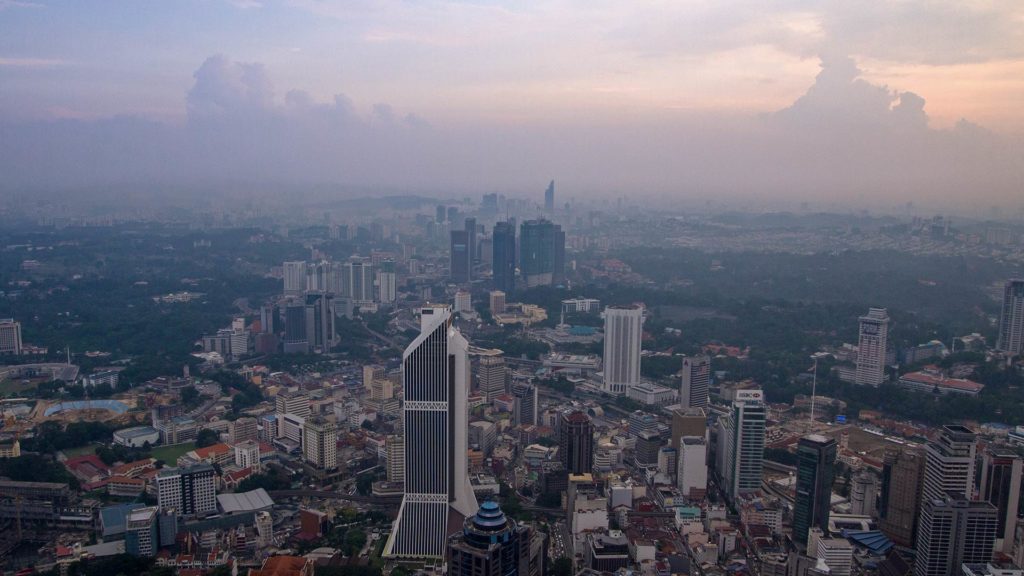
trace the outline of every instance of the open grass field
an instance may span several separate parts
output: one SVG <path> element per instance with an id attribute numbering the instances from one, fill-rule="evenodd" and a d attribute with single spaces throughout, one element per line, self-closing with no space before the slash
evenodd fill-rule
<path id="1" fill-rule="evenodd" d="M 158 460 L 162 460 L 169 465 L 173 466 L 179 457 L 196 448 L 193 442 L 169 446 L 158 446 L 152 450 L 152 457 Z"/>

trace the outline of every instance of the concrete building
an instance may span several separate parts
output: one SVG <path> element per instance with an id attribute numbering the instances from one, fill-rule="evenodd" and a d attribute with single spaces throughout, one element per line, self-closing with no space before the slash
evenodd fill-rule
<path id="1" fill-rule="evenodd" d="M 985 563 L 992 560 L 998 522 L 998 512 L 991 503 L 964 499 L 962 493 L 950 492 L 941 498 L 927 499 L 923 502 L 916 545 L 916 553 L 913 572 L 914 576 L 945 576 L 961 573 L 962 565 Z"/>
<path id="2" fill-rule="evenodd" d="M 701 498 L 707 491 L 708 477 L 707 454 L 707 443 L 704 435 L 698 436 L 684 436 L 680 438 L 678 453 L 677 487 L 684 496 L 691 498 Z"/>
<path id="3" fill-rule="evenodd" d="M 855 378 L 855 383 L 859 385 L 865 385 L 877 387 L 885 381 L 885 372 L 888 341 L 887 335 L 888 331 L 889 319 L 886 309 L 882 308 L 871 308 L 867 315 L 859 317 L 859 340 Z"/>
<path id="4" fill-rule="evenodd" d="M 996 506 L 998 518 L 996 550 L 1008 555 L 1012 554 L 1014 538 L 1017 529 L 1022 475 L 1022 458 L 1014 451 L 990 445 L 982 454 L 981 472 L 979 498 Z"/>
<path id="5" fill-rule="evenodd" d="M 560 423 L 559 439 L 560 445 L 559 454 L 566 471 L 570 474 L 589 474 L 593 468 L 593 425 L 590 418 L 584 413 L 580 411 L 573 411 L 562 415 Z"/>
<path id="6" fill-rule="evenodd" d="M 0 319 L 0 355 L 12 354 L 13 355 L 21 355 L 23 346 L 22 344 L 21 323 L 8 317 L 7 319 Z"/>
<path id="7" fill-rule="evenodd" d="M 719 418 L 718 443 L 716 453 L 716 469 L 727 495 L 734 501 L 738 495 L 759 491 L 761 486 L 766 427 L 766 409 L 762 390 L 737 390 L 729 415 Z"/>
<path id="8" fill-rule="evenodd" d="M 605 312 L 603 370 L 603 391 L 616 396 L 625 395 L 627 389 L 640 383 L 642 329 L 644 318 L 644 310 L 642 305 L 606 307 Z"/>
<path id="9" fill-rule="evenodd" d="M 475 515 L 465 519 L 461 532 L 449 538 L 447 548 L 448 572 L 449 576 L 528 576 L 530 533 L 529 528 L 517 525 L 514 520 L 506 517 L 495 501 L 484 501 Z"/>
<path id="10" fill-rule="evenodd" d="M 259 472 L 261 468 L 260 457 L 260 447 L 259 443 L 253 440 L 247 440 L 234 445 L 234 462 L 237 467 L 242 468 L 252 468 L 254 472 Z"/>
<path id="11" fill-rule="evenodd" d="M 305 419 L 303 428 L 304 432 L 302 445 L 303 449 L 304 460 L 317 470 L 328 471 L 337 469 L 337 428 L 335 424 L 319 416 L 315 416 Z"/>
<path id="12" fill-rule="evenodd" d="M 924 475 L 925 455 L 918 450 L 902 449 L 900 450 L 887 450 L 884 457 L 879 513 L 879 527 L 895 544 L 909 548 L 914 545 Z"/>
<path id="13" fill-rule="evenodd" d="M 256 419 L 251 417 L 242 417 L 232 422 L 230 429 L 231 431 L 230 437 L 231 443 L 236 444 L 248 441 L 258 440 L 258 427 Z"/>
<path id="14" fill-rule="evenodd" d="M 471 293 L 465 290 L 458 290 L 454 297 L 454 313 L 468 313 L 473 311 Z"/>
<path id="15" fill-rule="evenodd" d="M 405 482 L 405 448 L 404 437 L 400 435 L 389 435 L 386 439 L 385 444 L 387 472 L 387 482 L 401 484 Z"/>
<path id="16" fill-rule="evenodd" d="M 159 547 L 158 521 L 158 507 L 144 507 L 131 510 L 127 513 L 125 527 L 125 552 L 131 556 L 140 557 L 154 557 Z"/>
<path id="17" fill-rule="evenodd" d="M 285 295 L 299 295 L 303 294 L 306 288 L 307 264 L 305 261 L 291 261 L 289 262 L 284 262 L 283 267 L 284 283 L 283 288 Z"/>
<path id="18" fill-rule="evenodd" d="M 497 314 L 504 313 L 506 309 L 506 293 L 499 290 L 494 290 L 489 293 L 489 311 L 493 314 Z"/>
<path id="19" fill-rule="evenodd" d="M 797 448 L 797 472 L 793 524 L 793 538 L 796 543 L 807 545 L 809 530 L 816 527 L 824 531 L 828 530 L 832 484 L 834 479 L 834 466 L 837 454 L 837 444 L 835 440 L 818 434 L 811 434 L 800 439 Z"/>
<path id="20" fill-rule="evenodd" d="M 502 292 L 502 295 L 511 294 L 515 289 L 516 265 L 516 257 L 517 247 L 516 240 L 515 221 L 510 222 L 497 222 L 493 228 L 492 237 L 492 257 L 493 285 L 496 291 Z M 492 305 L 491 310 L 495 314 L 495 309 Z"/>
<path id="21" fill-rule="evenodd" d="M 161 512 L 173 512 L 179 516 L 204 516 L 216 512 L 215 470 L 210 464 L 201 464 L 185 468 L 164 468 L 156 476 L 158 505 Z"/>
<path id="22" fill-rule="evenodd" d="M 824 562 L 828 569 L 827 576 L 850 576 L 852 572 L 854 563 L 853 555 L 854 549 L 851 543 L 845 538 L 830 538 L 825 536 L 829 533 L 819 527 L 809 528 L 807 555 Z"/>
<path id="23" fill-rule="evenodd" d="M 877 509 L 878 485 L 876 475 L 865 470 L 852 476 L 850 496 L 851 514 L 872 517 L 874 516 Z"/>
<path id="24" fill-rule="evenodd" d="M 690 356 L 684 357 L 682 364 L 682 373 L 679 402 L 683 408 L 708 408 L 711 367 L 710 359 L 707 355 Z"/>
<path id="25" fill-rule="evenodd" d="M 291 414 L 304 418 L 310 416 L 310 401 L 307 393 L 299 391 L 284 390 L 279 391 L 275 399 L 275 413 L 279 415 Z"/>
<path id="26" fill-rule="evenodd" d="M 514 422 L 517 426 L 532 425 L 538 425 L 538 392 L 537 387 L 528 382 L 516 381 L 511 385 L 511 392 L 514 399 Z"/>
<path id="27" fill-rule="evenodd" d="M 452 311 L 446 307 L 429 307 L 421 309 L 421 334 L 408 346 L 403 355 L 404 395 L 403 427 L 405 435 L 405 493 L 393 529 L 383 552 L 388 557 L 442 558 L 446 555 L 446 536 L 452 532 L 452 522 L 461 523 L 477 510 L 477 501 L 469 480 L 467 457 L 469 373 L 468 342 L 452 324 Z"/>
<path id="28" fill-rule="evenodd" d="M 506 384 L 507 370 L 504 358 L 499 355 L 486 355 L 480 357 L 477 362 L 476 373 L 477 387 L 479 391 L 484 397 L 487 403 L 491 403 L 496 397 L 506 393 Z"/>
<path id="29" fill-rule="evenodd" d="M 1013 279 L 1006 282 L 1004 288 L 1002 306 L 1000 317 L 999 334 L 996 349 L 1012 356 L 1020 355 L 1024 344 L 1024 279 Z"/>
<path id="30" fill-rule="evenodd" d="M 671 441 L 670 446 L 678 450 L 680 450 L 681 438 L 687 436 L 699 437 L 708 439 L 708 433 L 707 416 L 704 408 L 684 408 L 676 408 L 672 413 L 671 434 Z"/>

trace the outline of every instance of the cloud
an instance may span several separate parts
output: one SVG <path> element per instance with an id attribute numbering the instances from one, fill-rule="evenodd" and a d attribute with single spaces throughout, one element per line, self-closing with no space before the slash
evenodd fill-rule
<path id="1" fill-rule="evenodd" d="M 132 118 L 0 124 L 0 190 L 101 186 L 115 183 L 182 188 L 227 186 L 227 182 L 274 183 L 297 189 L 331 183 L 357 188 L 473 194 L 493 190 L 529 190 L 556 175 L 570 196 L 615 195 L 670 197 L 679 201 L 743 201 L 745 206 L 803 200 L 834 205 L 874 206 L 914 201 L 920 205 L 969 207 L 981 202 L 1017 203 L 1024 170 L 1019 144 L 964 121 L 948 131 L 929 127 L 924 97 L 866 81 L 853 60 L 841 54 L 823 57 L 820 72 L 804 94 L 777 112 L 758 116 L 667 111 L 660 116 L 629 119 L 585 114 L 552 122 L 427 121 L 415 113 L 380 102 L 363 109 L 343 93 L 322 101 L 301 90 L 287 90 L 279 98 L 263 66 L 213 55 L 201 64 L 185 97 L 187 119 L 179 126 Z"/>
<path id="2" fill-rule="evenodd" d="M 0 57 L 0 67 L 27 68 L 51 68 L 66 65 L 66 61 L 59 59 L 31 58 L 22 58 Z"/>
<path id="3" fill-rule="evenodd" d="M 45 5 L 41 3 L 21 0 L 0 0 L 0 11 L 13 8 L 45 8 Z"/>

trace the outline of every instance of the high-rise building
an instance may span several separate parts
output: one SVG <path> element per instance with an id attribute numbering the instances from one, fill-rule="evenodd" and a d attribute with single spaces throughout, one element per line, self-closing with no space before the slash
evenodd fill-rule
<path id="1" fill-rule="evenodd" d="M 446 221 L 447 212 L 447 208 L 443 205 L 436 205 L 436 213 L 435 218 L 436 222 L 441 223 Z"/>
<path id="2" fill-rule="evenodd" d="M 261 307 L 260 314 L 261 330 L 263 333 L 276 334 L 281 331 L 281 322 L 279 316 L 280 312 L 278 307 L 272 303 Z"/>
<path id="3" fill-rule="evenodd" d="M 1012 356 L 1020 355 L 1024 347 L 1024 279 L 1013 279 L 1006 282 L 1004 289 L 1001 313 L 1000 318 L 999 335 L 996 348 Z"/>
<path id="4" fill-rule="evenodd" d="M 634 459 L 635 465 L 639 468 L 651 468 L 656 467 L 658 463 L 659 453 L 664 444 L 664 439 L 659 431 L 643 431 L 635 436 L 634 453 Z"/>
<path id="5" fill-rule="evenodd" d="M 859 385 L 880 386 L 885 380 L 886 357 L 888 342 L 887 335 L 888 331 L 889 319 L 886 309 L 882 308 L 871 308 L 867 315 L 859 317 L 859 341 L 855 377 L 855 383 Z"/>
<path id="6" fill-rule="evenodd" d="M 886 451 L 884 458 L 879 513 L 879 527 L 895 544 L 909 548 L 914 545 L 924 473 L 925 457 L 921 451 L 907 449 Z"/>
<path id="7" fill-rule="evenodd" d="M 158 505 L 161 512 L 172 511 L 179 516 L 201 516 L 216 512 L 215 469 L 210 464 L 200 464 L 186 468 L 163 468 L 156 476 Z"/>
<path id="8" fill-rule="evenodd" d="M 644 310 L 642 305 L 630 305 L 628 306 L 610 306 L 605 309 L 604 350 L 603 361 L 603 391 L 613 395 L 623 395 L 630 388 L 640 383 L 642 331 Z"/>
<path id="9" fill-rule="evenodd" d="M 687 436 L 701 437 L 708 440 L 707 414 L 703 408 L 685 408 L 681 407 L 673 410 L 671 428 L 671 441 L 670 446 L 678 451 L 680 448 L 681 438 Z"/>
<path id="10" fill-rule="evenodd" d="M 491 403 L 496 397 L 506 392 L 506 376 L 507 370 L 504 358 L 499 355 L 488 355 L 486 356 L 481 356 L 478 362 L 476 372 L 476 377 L 478 390 L 485 398 L 487 403 Z"/>
<path id="11" fill-rule="evenodd" d="M 469 251 L 470 262 L 471 266 L 480 260 L 478 249 L 477 234 L 477 224 L 475 218 L 466 218 L 464 222 L 464 229 L 467 234 L 467 244 Z"/>
<path id="12" fill-rule="evenodd" d="M 405 460 L 404 437 L 400 435 L 390 435 L 386 437 L 385 445 L 387 464 L 387 481 L 394 483 L 404 483 L 405 479 Z"/>
<path id="13" fill-rule="evenodd" d="M 283 287 L 285 295 L 300 295 L 306 290 L 307 274 L 307 263 L 304 261 L 291 261 L 283 263 L 283 270 L 284 282 Z"/>
<path id="14" fill-rule="evenodd" d="M 302 302 L 290 302 L 285 309 L 285 333 L 283 345 L 283 351 L 286 353 L 294 353 L 305 354 L 309 352 L 310 345 L 308 340 L 306 320 L 306 305 Z"/>
<path id="15" fill-rule="evenodd" d="M 372 262 L 364 258 L 353 258 L 342 265 L 341 297 L 351 300 L 355 305 L 362 306 L 374 302 L 374 286 L 375 276 Z"/>
<path id="16" fill-rule="evenodd" d="M 473 311 L 471 293 L 465 290 L 458 290 L 454 297 L 454 312 L 459 313 L 468 313 Z"/>
<path id="17" fill-rule="evenodd" d="M 516 381 L 512 383 L 511 392 L 514 398 L 514 421 L 516 425 L 538 425 L 538 392 L 537 387 L 527 382 Z"/>
<path id="18" fill-rule="evenodd" d="M 241 469 L 252 468 L 254 472 L 259 472 L 261 467 L 260 456 L 260 443 L 254 440 L 246 440 L 234 445 L 234 464 Z"/>
<path id="19" fill-rule="evenodd" d="M 304 422 L 304 433 L 302 445 L 304 458 L 307 463 L 319 470 L 329 471 L 337 468 L 337 429 L 335 424 L 321 417 L 307 417 Z"/>
<path id="20" fill-rule="evenodd" d="M 520 246 L 519 257 L 521 274 L 527 287 L 556 284 L 564 275 L 564 247 L 565 237 L 560 226 L 546 220 L 526 220 L 520 226 Z"/>
<path id="21" fill-rule="evenodd" d="M 998 512 L 992 503 L 965 499 L 960 492 L 949 492 L 940 498 L 926 498 L 922 505 L 920 522 L 915 549 L 916 553 L 913 572 L 914 576 L 947 576 L 962 573 L 962 564 L 981 564 L 991 561 L 996 535 L 998 520 Z"/>
<path id="22" fill-rule="evenodd" d="M 421 333 L 407 348 L 403 355 L 404 400 L 403 427 L 405 438 L 405 494 L 384 553 L 390 557 L 417 557 L 442 558 L 445 554 L 446 535 L 477 509 L 477 502 L 469 480 L 467 459 L 469 368 L 467 341 L 452 324 L 452 313 L 448 307 L 428 307 L 421 310 Z"/>
<path id="23" fill-rule="evenodd" d="M 825 536 L 829 532 L 818 527 L 811 527 L 809 531 L 809 536 L 807 544 L 807 555 L 825 563 L 827 570 L 822 572 L 829 576 L 851 576 L 854 560 L 854 547 L 847 538 L 830 538 Z"/>
<path id="24" fill-rule="evenodd" d="M 865 470 L 852 477 L 851 481 L 850 500 L 851 514 L 873 517 L 877 508 L 878 484 L 876 476 L 871 472 Z"/>
<path id="25" fill-rule="evenodd" d="M 763 470 L 763 455 L 765 443 L 766 423 L 766 409 L 762 390 L 737 390 L 730 412 L 718 420 L 719 427 L 716 454 L 716 470 L 721 479 L 720 484 L 732 501 L 741 494 L 751 493 L 760 490 Z"/>
<path id="26" fill-rule="evenodd" d="M 130 510 L 125 518 L 125 552 L 131 556 L 140 557 L 154 557 L 159 547 L 158 524 L 159 511 L 157 507 L 144 507 Z"/>
<path id="27" fill-rule="evenodd" d="M 471 249 L 469 245 L 470 240 L 469 233 L 465 230 L 452 230 L 450 233 L 450 277 L 453 282 L 460 283 L 467 283 L 472 281 L 472 268 Z"/>
<path id="28" fill-rule="evenodd" d="M 837 454 L 837 444 L 835 440 L 818 434 L 811 434 L 800 439 L 797 448 L 797 471 L 793 526 L 793 538 L 797 543 L 807 545 L 809 531 L 813 526 L 827 532 L 830 512 L 830 506 L 835 462 Z"/>
<path id="29" fill-rule="evenodd" d="M 1018 520 L 1022 479 L 1022 458 L 1014 451 L 991 445 L 982 455 L 980 486 L 980 499 L 989 502 L 995 506 L 998 512 L 997 539 L 996 545 L 998 550 L 1008 555 L 1012 553 L 1013 546 Z"/>
<path id="30" fill-rule="evenodd" d="M 505 516 L 496 501 L 484 501 L 476 514 L 466 519 L 461 532 L 448 539 L 448 574 L 454 576 L 528 576 L 528 572 L 522 570 L 528 566 L 530 535 L 530 529 L 525 526 L 518 526 L 515 521 Z"/>
<path id="31" fill-rule="evenodd" d="M 576 410 L 562 415 L 560 424 L 559 437 L 560 446 L 559 453 L 567 474 L 586 474 L 592 472 L 593 462 L 593 425 L 590 418 L 584 412 Z"/>
<path id="32" fill-rule="evenodd" d="M 548 186 L 545 191 L 545 211 L 550 214 L 554 211 L 555 203 L 555 197 L 554 180 L 551 180 Z"/>
<path id="33" fill-rule="evenodd" d="M 938 438 L 927 445 L 925 467 L 922 488 L 922 501 L 943 499 L 949 491 L 955 493 L 966 499 L 972 499 L 974 484 L 976 445 L 976 435 L 972 430 L 961 425 L 945 425 Z"/>
<path id="34" fill-rule="evenodd" d="M 296 415 L 303 418 L 307 418 L 310 414 L 310 400 L 308 394 L 302 391 L 282 390 L 275 396 L 275 413 L 279 415 L 290 414 Z"/>
<path id="35" fill-rule="evenodd" d="M 21 327 L 20 323 L 10 318 L 6 319 L 0 319 L 0 354 L 7 354 L 20 355 L 22 352 L 22 342 Z"/>
<path id="36" fill-rule="evenodd" d="M 690 356 L 683 357 L 680 396 L 680 403 L 683 407 L 694 408 L 707 408 L 709 401 L 710 376 L 711 370 L 710 358 L 706 355 Z"/>
<path id="37" fill-rule="evenodd" d="M 506 308 L 506 293 L 499 290 L 494 290 L 489 293 L 489 311 L 493 314 L 497 314 L 504 313 Z"/>
<path id="38" fill-rule="evenodd" d="M 231 423 L 231 443 L 236 444 L 250 440 L 257 440 L 258 436 L 258 424 L 255 418 L 249 417 L 241 417 Z"/>
<path id="39" fill-rule="evenodd" d="M 690 498 L 702 498 L 707 490 L 708 477 L 707 454 L 707 439 L 702 433 L 700 436 L 682 436 L 679 440 L 679 448 L 677 452 L 677 486 L 683 495 Z"/>
<path id="40" fill-rule="evenodd" d="M 310 346 L 315 350 L 322 352 L 327 352 L 338 342 L 335 328 L 335 319 L 336 315 L 334 299 L 332 295 L 320 292 L 306 294 L 306 339 Z"/>
<path id="41" fill-rule="evenodd" d="M 516 258 L 516 235 L 514 222 L 499 222 L 494 225 L 492 236 L 492 263 L 494 288 L 507 294 L 513 293 L 515 286 Z"/>
<path id="42" fill-rule="evenodd" d="M 395 263 L 393 259 L 383 260 L 380 266 L 380 270 L 378 271 L 377 278 L 379 301 L 384 304 L 389 304 L 394 303 L 397 299 L 397 275 L 395 269 Z"/>

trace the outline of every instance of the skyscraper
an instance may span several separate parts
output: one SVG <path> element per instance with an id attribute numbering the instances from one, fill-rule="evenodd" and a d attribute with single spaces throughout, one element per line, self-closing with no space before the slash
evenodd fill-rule
<path id="1" fill-rule="evenodd" d="M 961 425 L 945 425 L 936 440 L 928 443 L 926 450 L 926 457 L 922 490 L 922 501 L 943 499 L 949 491 L 967 499 L 971 499 L 974 486 L 976 443 L 976 434 L 971 430 Z"/>
<path id="2" fill-rule="evenodd" d="M 964 499 L 960 493 L 949 492 L 940 498 L 927 499 L 923 502 L 920 525 L 915 549 L 914 576 L 947 576 L 962 573 L 961 566 L 965 564 L 983 564 L 991 561 L 998 522 L 998 512 L 991 503 Z"/>
<path id="3" fill-rule="evenodd" d="M 465 230 L 452 230 L 450 233 L 450 277 L 453 282 L 463 283 L 472 281 L 472 268 L 471 249 L 469 245 L 469 233 Z"/>
<path id="4" fill-rule="evenodd" d="M 405 494 L 384 553 L 390 557 L 442 558 L 445 554 L 446 537 L 477 509 L 477 502 L 469 481 L 466 455 L 468 447 L 468 403 L 469 375 L 468 342 L 452 325 L 452 313 L 448 307 L 429 307 L 421 309 L 421 333 L 403 353 L 403 378 L 405 399 L 403 414 L 405 441 Z"/>
<path id="5" fill-rule="evenodd" d="M 545 211 L 550 214 L 554 211 L 555 203 L 555 197 L 554 180 L 551 180 L 548 186 L 545 191 Z"/>
<path id="6" fill-rule="evenodd" d="M 275 305 L 269 304 L 261 307 L 260 312 L 261 331 L 264 333 L 276 334 L 281 331 L 279 315 L 280 313 L 279 308 Z"/>
<path id="7" fill-rule="evenodd" d="M 448 542 L 448 575 L 456 576 L 528 576 L 520 570 L 526 566 L 529 557 L 530 529 L 524 526 L 517 526 L 514 520 L 506 517 L 495 501 L 484 501 L 476 514 L 466 519 L 460 533 L 451 537 Z"/>
<path id="8" fill-rule="evenodd" d="M 492 252 L 493 250 L 492 263 L 494 288 L 507 294 L 511 294 L 515 288 L 516 256 L 516 235 L 514 222 L 497 222 L 493 229 Z"/>
<path id="9" fill-rule="evenodd" d="M 997 549 L 1009 555 L 1012 551 L 1017 524 L 1022 480 L 1022 458 L 1014 451 L 991 445 L 982 455 L 980 486 L 980 499 L 989 502 L 995 506 L 998 512 L 997 539 Z"/>
<path id="10" fill-rule="evenodd" d="M 584 474 L 592 472 L 593 462 L 593 425 L 589 417 L 581 411 L 573 411 L 562 415 L 561 419 L 559 436 L 560 448 L 559 452 L 567 474 Z"/>
<path id="11" fill-rule="evenodd" d="M 312 348 L 321 352 L 328 352 L 337 342 L 335 327 L 336 310 L 333 295 L 321 292 L 308 293 L 306 297 L 306 340 Z"/>
<path id="12" fill-rule="evenodd" d="M 707 454 L 707 443 L 704 434 L 697 436 L 684 436 L 680 438 L 680 446 L 677 453 L 677 486 L 684 496 L 691 498 L 702 498 L 707 490 L 708 477 Z"/>
<path id="13" fill-rule="evenodd" d="M 397 299 L 397 276 L 395 270 L 395 263 L 393 259 L 388 259 L 383 261 L 377 274 L 377 278 L 379 301 L 384 304 L 389 304 L 394 303 Z"/>
<path id="14" fill-rule="evenodd" d="M 737 390 L 729 415 L 719 418 L 718 445 L 716 455 L 716 467 L 721 480 L 721 485 L 731 500 L 742 494 L 760 491 L 763 468 L 763 455 L 765 443 L 766 421 L 766 409 L 762 390 Z"/>
<path id="15" fill-rule="evenodd" d="M 504 358 L 499 355 L 489 355 L 487 356 L 481 356 L 478 362 L 476 373 L 478 388 L 479 392 L 486 397 L 486 403 L 491 403 L 496 397 L 505 393 L 506 375 L 507 371 Z"/>
<path id="16" fill-rule="evenodd" d="M 20 322 L 18 322 L 13 319 L 0 319 L 0 354 L 7 354 L 20 355 L 22 351 L 22 339 Z"/>
<path id="17" fill-rule="evenodd" d="M 810 528 L 817 527 L 824 531 L 828 530 L 834 464 L 837 454 L 836 440 L 817 434 L 811 434 L 800 439 L 796 450 L 798 458 L 793 526 L 793 538 L 797 543 L 806 545 L 808 541 L 808 532 Z"/>
<path id="18" fill-rule="evenodd" d="M 1024 279 L 1013 279 L 1006 282 L 1004 289 L 997 349 L 1011 356 L 1020 355 L 1024 346 Z"/>
<path id="19" fill-rule="evenodd" d="M 125 519 L 125 552 L 131 556 L 140 557 L 154 557 L 159 546 L 158 527 L 157 521 L 159 516 L 157 507 L 144 507 L 130 510 Z"/>
<path id="20" fill-rule="evenodd" d="M 630 387 L 640 384 L 642 326 L 644 310 L 642 305 L 630 305 L 628 306 L 610 306 L 605 309 L 604 349 L 603 362 L 603 391 L 615 395 L 624 395 Z"/>
<path id="21" fill-rule="evenodd" d="M 337 429 L 335 424 L 317 416 L 306 418 L 304 422 L 303 453 L 305 461 L 317 470 L 328 471 L 337 469 Z"/>
<path id="22" fill-rule="evenodd" d="M 671 447 L 680 450 L 681 437 L 691 436 L 700 437 L 707 439 L 708 435 L 707 416 L 705 410 L 701 408 L 679 408 L 674 410 L 672 414 L 671 433 Z"/>
<path id="23" fill-rule="evenodd" d="M 163 468 L 156 476 L 158 505 L 161 512 L 172 511 L 179 516 L 201 516 L 216 512 L 215 471 L 210 464 L 200 464 L 186 468 Z"/>
<path id="24" fill-rule="evenodd" d="M 683 357 L 680 396 L 680 404 L 687 408 L 707 408 L 709 400 L 710 372 L 710 359 L 707 355 L 690 356 Z"/>
<path id="25" fill-rule="evenodd" d="M 306 307 L 304 303 L 295 301 L 288 304 L 285 309 L 285 332 L 283 350 L 286 353 L 297 353 L 304 354 L 309 352 L 309 343 L 307 334 L 306 317 Z"/>
<path id="26" fill-rule="evenodd" d="M 914 545 L 924 473 L 925 455 L 920 451 L 907 449 L 885 451 L 879 512 L 879 527 L 893 542 L 901 546 L 910 547 Z"/>
<path id="27" fill-rule="evenodd" d="M 565 238 L 560 226 L 544 219 L 523 221 L 520 228 L 520 270 L 527 287 L 552 284 L 564 277 L 564 246 Z"/>
<path id="28" fill-rule="evenodd" d="M 859 385 L 880 386 L 885 380 L 885 363 L 887 347 L 887 337 L 889 318 L 885 308 L 871 308 L 866 316 L 859 317 L 859 342 L 855 378 L 855 383 Z"/>
<path id="29" fill-rule="evenodd" d="M 527 382 L 516 381 L 512 383 L 511 390 L 514 400 L 514 421 L 516 425 L 534 425 L 538 424 L 538 390 L 535 386 Z"/>
<path id="30" fill-rule="evenodd" d="M 479 261 L 480 259 L 478 251 L 477 234 L 477 224 L 475 218 L 466 218 L 464 222 L 464 229 L 467 234 L 467 244 L 469 251 L 469 256 L 471 265 Z"/>
<path id="31" fill-rule="evenodd" d="M 364 305 L 370 303 L 374 300 L 374 275 L 372 262 L 362 258 L 353 258 L 342 265 L 341 286 L 341 297 L 348 299 L 357 305 Z"/>
<path id="32" fill-rule="evenodd" d="M 852 477 L 851 482 L 850 499 L 851 513 L 857 515 L 874 516 L 877 508 L 876 504 L 877 498 L 877 477 L 871 472 L 864 470 Z"/>
<path id="33" fill-rule="evenodd" d="M 283 288 L 286 295 L 300 295 L 305 291 L 306 285 L 307 265 L 305 261 L 291 261 L 283 263 L 283 268 L 284 284 Z"/>

